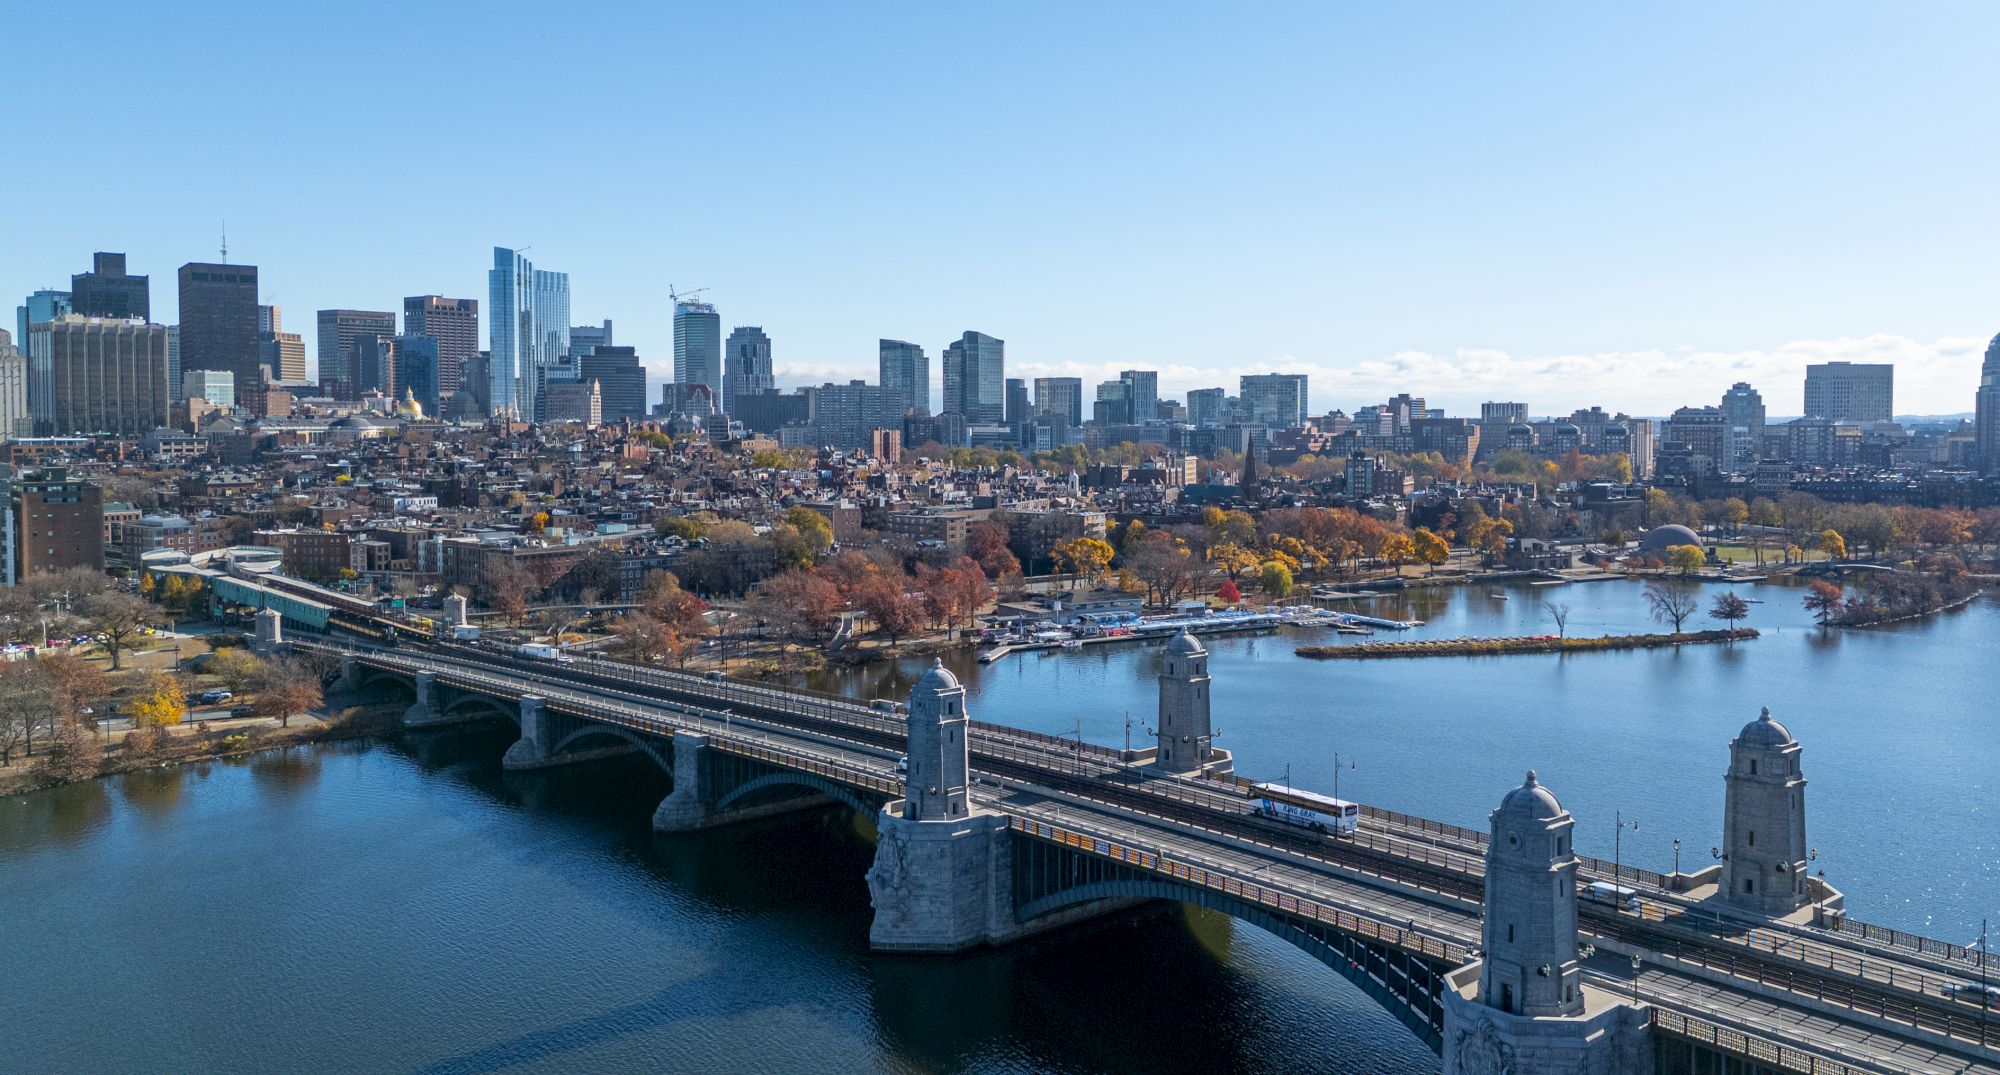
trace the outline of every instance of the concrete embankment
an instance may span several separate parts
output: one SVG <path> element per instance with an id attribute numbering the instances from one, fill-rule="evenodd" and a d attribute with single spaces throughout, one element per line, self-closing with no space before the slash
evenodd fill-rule
<path id="1" fill-rule="evenodd" d="M 1352 645 L 1302 646 L 1294 650 L 1298 656 L 1314 659 L 1358 659 L 1589 652 L 1654 648 L 1755 639 L 1760 633 L 1750 628 L 1665 634 L 1653 634 L 1573 638 L 1546 636 L 1442 639 L 1401 642 L 1376 642 Z"/>

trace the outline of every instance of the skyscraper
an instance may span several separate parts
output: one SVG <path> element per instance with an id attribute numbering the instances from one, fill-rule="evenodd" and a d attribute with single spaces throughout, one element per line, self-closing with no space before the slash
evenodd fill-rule
<path id="1" fill-rule="evenodd" d="M 439 401 L 449 397 L 462 385 L 465 367 L 478 352 L 479 322 L 479 305 L 477 300 L 468 298 L 450 298 L 438 295 L 407 296 L 404 302 L 404 334 L 412 336 L 429 336 L 437 341 L 436 375 Z"/>
<path id="2" fill-rule="evenodd" d="M 17 309 L 17 329 L 15 335 L 16 346 L 25 351 L 30 325 L 51 321 L 57 317 L 72 311 L 71 292 L 42 289 L 31 293 Z"/>
<path id="3" fill-rule="evenodd" d="M 1293 428 L 1302 425 L 1307 409 L 1307 375 L 1265 374 L 1261 375 L 1243 375 L 1240 379 L 1240 398 L 1252 424 L 1281 428 Z"/>
<path id="4" fill-rule="evenodd" d="M 407 396 L 413 397 L 429 417 L 438 417 L 441 412 L 441 400 L 437 383 L 440 347 L 438 339 L 425 335 L 407 333 L 393 340 L 393 370 L 394 396 L 399 400 Z"/>
<path id="5" fill-rule="evenodd" d="M 259 305 L 260 363 L 276 381 L 295 386 L 307 383 L 306 359 L 301 335 L 282 331 L 282 309 L 275 305 Z"/>
<path id="6" fill-rule="evenodd" d="M 136 437 L 167 424 L 175 387 L 168 384 L 167 327 L 132 318 L 114 319 L 67 314 L 32 330 L 29 351 L 30 406 L 38 431 L 44 435 L 105 433 Z"/>
<path id="7" fill-rule="evenodd" d="M 1097 425 L 1133 425 L 1133 404 L 1131 383 L 1123 379 L 1101 382 L 1097 385 L 1091 421 Z"/>
<path id="8" fill-rule="evenodd" d="M 1862 423 L 1891 420 L 1893 413 L 1893 364 L 1860 364 L 1842 361 L 1807 366 L 1804 397 L 1805 416 Z"/>
<path id="9" fill-rule="evenodd" d="M 136 318 L 142 321 L 150 321 L 149 280 L 147 276 L 129 276 L 126 272 L 126 256 L 122 253 L 97 252 L 93 256 L 93 271 L 72 276 L 71 311 L 80 315 L 121 319 Z"/>
<path id="10" fill-rule="evenodd" d="M 566 273 L 539 270 L 512 249 L 494 247 L 494 268 L 489 271 L 489 297 L 490 385 L 487 399 L 491 416 L 533 420 L 539 370 L 554 364 L 569 351 L 569 281 Z"/>
<path id="11" fill-rule="evenodd" d="M 1226 396 L 1226 390 L 1221 388 L 1191 389 L 1186 398 L 1188 424 L 1197 428 L 1219 426 L 1223 424 Z"/>
<path id="12" fill-rule="evenodd" d="M 580 380 L 598 382 L 601 393 L 601 418 L 604 423 L 613 423 L 626 419 L 637 421 L 645 419 L 647 404 L 647 374 L 634 347 L 606 345 L 593 345 L 592 353 L 577 358 Z"/>
<path id="13" fill-rule="evenodd" d="M 12 339 L 4 330 L 0 330 L 0 438 L 33 436 L 32 414 L 29 409 L 27 385 L 27 360 L 25 354 L 13 344 Z"/>
<path id="14" fill-rule="evenodd" d="M 1008 378 L 1005 382 L 1005 407 L 1004 418 L 1007 423 L 1014 424 L 1025 421 L 1032 415 L 1026 379 L 1016 378 Z"/>
<path id="15" fill-rule="evenodd" d="M 893 389 L 901 393 L 908 407 L 913 408 L 918 415 L 930 414 L 930 362 L 922 347 L 906 341 L 882 339 L 878 341 L 879 367 L 879 382 L 883 387 Z"/>
<path id="16" fill-rule="evenodd" d="M 1736 382 L 1722 397 L 1720 409 L 1724 426 L 1721 468 L 1725 473 L 1747 473 L 1760 456 L 1765 425 L 1766 409 L 1759 393 L 1746 382 Z"/>
<path id="17" fill-rule="evenodd" d="M 1131 403 L 1131 421 L 1136 424 L 1144 424 L 1157 418 L 1158 386 L 1158 371 L 1127 370 L 1120 373 L 1120 380 L 1129 385 L 1128 396 Z"/>
<path id="18" fill-rule="evenodd" d="M 1081 377 L 1042 377 L 1034 380 L 1035 410 L 1038 415 L 1060 418 L 1071 428 L 1082 426 L 1082 413 L 1083 387 Z"/>
<path id="19" fill-rule="evenodd" d="M 615 345 L 613 322 L 607 318 L 598 326 L 572 326 L 570 330 L 569 355 L 580 356 L 589 354 L 598 347 Z"/>
<path id="20" fill-rule="evenodd" d="M 1976 395 L 1975 450 L 1982 472 L 1988 474 L 2000 473 L 2000 335 L 1996 335 L 1985 352 L 1980 385 Z"/>
<path id="21" fill-rule="evenodd" d="M 976 331 L 968 331 L 945 349 L 943 364 L 944 395 L 943 411 L 960 414 L 968 424 L 1000 424 L 1005 416 L 1004 376 L 1004 341 Z"/>
<path id="22" fill-rule="evenodd" d="M 679 300 L 674 306 L 674 378 L 685 396 L 693 385 L 706 385 L 710 399 L 718 405 L 722 402 L 723 379 L 722 375 L 720 318 L 713 304 L 690 300 Z"/>
<path id="23" fill-rule="evenodd" d="M 737 397 L 769 391 L 775 387 L 771 340 L 761 327 L 741 326 L 732 330 L 725 345 L 725 378 L 722 397 L 724 412 L 734 417 Z"/>
<path id="24" fill-rule="evenodd" d="M 189 262 L 178 269 L 180 370 L 215 369 L 233 372 L 238 401 L 247 401 L 254 414 L 260 410 L 264 392 L 260 358 L 258 272 L 256 266 Z"/>
<path id="25" fill-rule="evenodd" d="M 350 398 L 359 399 L 372 393 L 379 393 L 393 400 L 401 396 L 401 386 L 397 371 L 396 336 L 361 333 L 356 335 L 351 344 L 352 376 Z"/>
<path id="26" fill-rule="evenodd" d="M 390 341 L 397 335 L 395 313 L 388 311 L 372 311 L 345 309 L 318 310 L 317 319 L 317 349 L 320 383 L 335 385 L 335 398 L 349 400 L 356 399 L 366 391 L 357 362 L 355 340 L 364 336 Z"/>

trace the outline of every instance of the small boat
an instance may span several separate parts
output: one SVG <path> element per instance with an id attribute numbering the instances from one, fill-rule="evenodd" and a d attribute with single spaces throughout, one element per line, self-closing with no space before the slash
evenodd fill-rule
<path id="1" fill-rule="evenodd" d="M 1060 648 L 1067 649 L 1074 649 L 1082 647 L 1082 641 L 1073 638 L 1062 641 L 1059 645 Z"/>
<path id="2" fill-rule="evenodd" d="M 1509 599 L 1507 594 L 1497 591 L 1489 592 L 1489 598 L 1496 600 L 1505 601 Z"/>

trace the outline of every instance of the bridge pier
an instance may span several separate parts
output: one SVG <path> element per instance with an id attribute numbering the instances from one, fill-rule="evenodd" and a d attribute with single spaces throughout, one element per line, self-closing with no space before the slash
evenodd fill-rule
<path id="1" fill-rule="evenodd" d="M 430 726 L 447 722 L 438 703 L 436 677 L 433 672 L 417 672 L 414 676 L 415 701 L 404 711 L 401 722 L 405 728 L 412 728 Z"/>
<path id="2" fill-rule="evenodd" d="M 503 769 L 511 771 L 531 770 L 585 761 L 627 753 L 631 748 L 622 746 L 596 750 L 574 751 L 559 754 L 553 753 L 557 735 L 542 697 L 525 695 L 519 701 L 520 726 L 521 738 L 511 745 L 501 761 Z"/>
<path id="3" fill-rule="evenodd" d="M 830 805 L 836 800 L 824 794 L 815 792 L 751 806 L 717 810 L 714 804 L 721 798 L 705 762 L 709 740 L 705 734 L 678 732 L 673 741 L 672 789 L 657 807 L 653 817 L 653 829 L 659 832 L 691 832 L 723 825 Z"/>
<path id="4" fill-rule="evenodd" d="M 362 688 L 363 671 L 359 660 L 351 654 L 342 654 L 339 659 L 339 673 L 331 685 L 332 692 L 346 694 L 358 693 Z"/>

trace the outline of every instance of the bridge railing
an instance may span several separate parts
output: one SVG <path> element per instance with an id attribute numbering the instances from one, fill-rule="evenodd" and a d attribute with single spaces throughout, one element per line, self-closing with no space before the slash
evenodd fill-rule
<path id="1" fill-rule="evenodd" d="M 1872 1069 L 1857 1068 L 1842 1062 L 1782 1045 L 1688 1014 L 1655 1006 L 1649 1009 L 1649 1022 L 1655 1030 L 1780 1070 L 1808 1075 L 1872 1075 Z"/>
<path id="2" fill-rule="evenodd" d="M 1986 961 L 1985 954 L 1974 948 L 1891 928 L 1841 915 L 1826 918 L 1822 926 L 1830 931 L 1942 958 L 1948 960 L 1962 961 L 1976 968 Z"/>
<path id="3" fill-rule="evenodd" d="M 1182 861 L 1170 853 L 1131 847 L 1118 841 L 1012 813 L 1009 818 L 1010 827 L 1027 835 L 1131 866 L 1185 884 L 1218 892 L 1283 913 L 1311 920 L 1345 932 L 1452 964 L 1462 964 L 1472 958 L 1469 948 L 1334 906 L 1272 886 L 1247 880 L 1228 870 Z"/>

